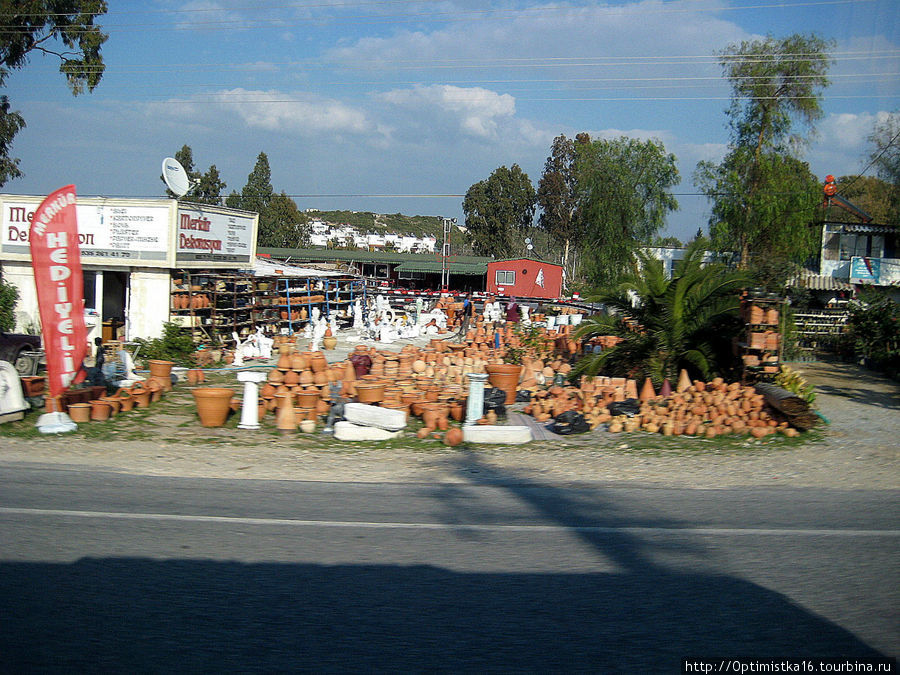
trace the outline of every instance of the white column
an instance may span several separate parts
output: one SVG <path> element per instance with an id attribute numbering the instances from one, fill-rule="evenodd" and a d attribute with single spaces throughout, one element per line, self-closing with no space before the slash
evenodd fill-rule
<path id="1" fill-rule="evenodd" d="M 257 371 L 241 371 L 237 373 L 237 380 L 244 383 L 243 399 L 242 403 L 241 418 L 238 428 L 243 429 L 259 429 L 258 406 L 259 401 L 258 394 L 258 383 L 266 379 L 266 373 Z"/>
<path id="2" fill-rule="evenodd" d="M 463 426 L 473 425 L 483 416 L 484 402 L 484 385 L 488 377 L 488 373 L 470 373 L 466 375 L 469 379 L 469 392 L 467 401 L 466 418 Z"/>

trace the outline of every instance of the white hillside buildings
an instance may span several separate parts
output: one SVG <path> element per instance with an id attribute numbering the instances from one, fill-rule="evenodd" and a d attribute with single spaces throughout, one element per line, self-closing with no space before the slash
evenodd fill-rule
<path id="1" fill-rule="evenodd" d="M 378 250 L 391 249 L 405 253 L 431 253 L 435 251 L 436 239 L 430 235 L 419 237 L 389 233 L 362 233 L 348 225 L 332 226 L 320 220 L 312 220 L 310 224 L 310 236 L 311 244 L 316 247 L 327 247 L 330 241 L 334 245 L 343 247 L 351 244 L 358 248 L 366 250 L 374 249 Z"/>

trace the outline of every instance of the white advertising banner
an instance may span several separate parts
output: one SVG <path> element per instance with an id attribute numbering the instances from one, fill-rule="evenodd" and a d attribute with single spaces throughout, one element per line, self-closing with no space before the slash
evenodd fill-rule
<path id="1" fill-rule="evenodd" d="M 254 253 L 255 222 L 256 218 L 253 214 L 224 213 L 199 207 L 178 207 L 176 222 L 176 263 L 182 262 L 201 261 L 239 263 L 249 263 Z"/>
<path id="2" fill-rule="evenodd" d="M 82 261 L 93 258 L 105 261 L 155 261 L 165 263 L 169 246 L 169 219 L 170 209 L 166 206 L 100 205 L 80 204 L 76 205 L 79 245 Z M 33 202 L 3 201 L 0 241 L 3 252 L 29 254 L 29 236 L 31 224 L 37 204 Z"/>

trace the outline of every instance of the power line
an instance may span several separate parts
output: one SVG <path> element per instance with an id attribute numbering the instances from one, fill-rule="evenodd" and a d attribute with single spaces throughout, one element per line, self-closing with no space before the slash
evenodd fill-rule
<path id="1" fill-rule="evenodd" d="M 687 8 L 634 6 L 630 7 L 599 7 L 553 5 L 540 7 L 480 9 L 472 10 L 451 10 L 432 12 L 419 12 L 408 14 L 381 14 L 374 18 L 370 16 L 337 16 L 333 14 L 320 17 L 293 17 L 289 20 L 297 24 L 310 23 L 383 23 L 389 21 L 393 23 L 416 22 L 426 20 L 440 22 L 490 20 L 519 15 L 554 12 L 574 13 L 585 10 L 591 10 L 605 14 L 631 14 L 643 16 L 657 14 L 715 13 L 765 9 L 781 9 L 871 3 L 876 0 L 810 0 L 805 2 L 785 2 L 725 7 L 705 7 Z M 236 18 L 194 22 L 188 24 L 208 30 L 242 30 L 257 25 L 283 25 L 287 21 L 283 18 L 265 19 Z M 112 24 L 103 28 L 138 28 L 159 27 L 164 30 L 183 28 L 183 24 L 174 26 L 155 23 Z M 401 0 L 392 2 L 372 3 L 346 3 L 336 7 L 352 7 L 379 4 L 408 4 Z M 238 9 L 220 8 L 204 10 L 231 13 L 235 11 L 259 11 L 258 6 Z M 313 5 L 279 8 L 288 9 L 334 8 L 330 3 Z M 105 16 L 131 15 L 137 12 L 116 12 Z M 193 10 L 169 10 L 171 14 L 197 11 Z M 72 16 L 66 13 L 59 13 L 52 16 Z M 39 14 L 26 14 L 21 16 L 42 16 Z M 96 13 L 90 16 L 97 17 L 105 15 Z M 1 16 L 18 16 L 15 14 L 6 14 Z"/>

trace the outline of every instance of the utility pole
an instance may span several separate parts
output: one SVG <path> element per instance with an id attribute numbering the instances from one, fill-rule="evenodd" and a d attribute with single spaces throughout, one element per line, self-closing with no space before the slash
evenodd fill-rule
<path id="1" fill-rule="evenodd" d="M 441 284 L 441 290 L 447 290 L 449 286 L 449 274 L 448 257 L 450 254 L 450 240 L 451 226 L 457 222 L 456 218 L 442 218 L 443 228 L 442 261 Z"/>

